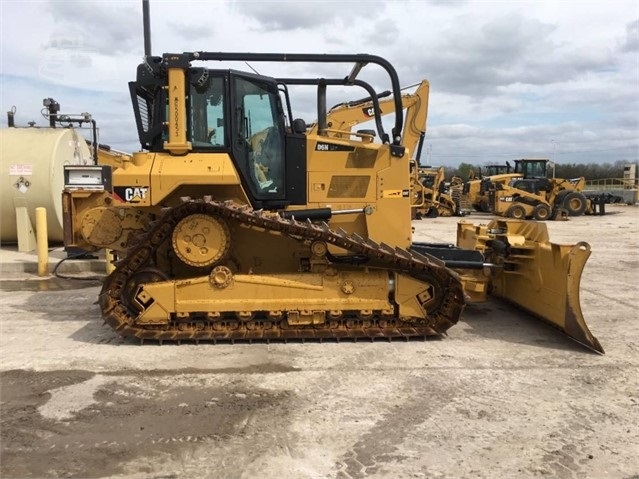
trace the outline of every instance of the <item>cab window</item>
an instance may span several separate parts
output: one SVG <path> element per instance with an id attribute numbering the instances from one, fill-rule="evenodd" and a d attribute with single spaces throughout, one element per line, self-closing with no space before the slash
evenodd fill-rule
<path id="1" fill-rule="evenodd" d="M 248 175 L 259 196 L 280 197 L 284 194 L 284 156 L 281 106 L 279 104 L 277 91 L 272 84 L 260 82 L 252 79 L 237 77 L 235 87 L 237 115 L 238 140 L 248 153 Z"/>
<path id="2" fill-rule="evenodd" d="M 207 81 L 200 84 L 190 86 L 190 115 L 189 119 L 190 125 L 188 129 L 190 136 L 189 140 L 195 149 L 228 147 L 228 142 L 225 135 L 224 82 L 224 77 L 209 77 Z"/>

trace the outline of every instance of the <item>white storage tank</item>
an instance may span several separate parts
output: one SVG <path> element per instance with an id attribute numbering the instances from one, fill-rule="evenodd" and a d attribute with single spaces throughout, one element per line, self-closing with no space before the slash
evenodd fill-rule
<path id="1" fill-rule="evenodd" d="M 47 211 L 48 241 L 59 242 L 63 241 L 61 193 L 64 187 L 64 165 L 76 165 L 92 164 L 93 160 L 85 139 L 77 129 L 69 128 L 0 128 L 0 243 L 17 243 L 16 206 L 26 206 L 31 223 L 35 229 L 35 208 L 44 207 Z"/>

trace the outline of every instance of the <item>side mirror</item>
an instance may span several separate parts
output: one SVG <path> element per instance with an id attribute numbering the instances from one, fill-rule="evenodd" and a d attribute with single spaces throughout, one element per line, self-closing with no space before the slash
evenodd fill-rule
<path id="1" fill-rule="evenodd" d="M 292 125 L 292 129 L 293 133 L 300 134 L 305 134 L 307 130 L 306 124 L 304 120 L 299 118 L 293 121 Z"/>

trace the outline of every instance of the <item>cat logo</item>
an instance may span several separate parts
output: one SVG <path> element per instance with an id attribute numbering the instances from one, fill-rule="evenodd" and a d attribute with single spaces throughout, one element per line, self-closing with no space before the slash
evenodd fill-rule
<path id="1" fill-rule="evenodd" d="M 139 202 L 146 199 L 146 196 L 148 189 L 147 187 L 137 187 L 133 188 L 125 188 L 125 201 L 130 202 Z"/>
<path id="2" fill-rule="evenodd" d="M 410 190 L 407 189 L 403 190 L 384 190 L 382 193 L 382 197 L 385 198 L 404 198 L 409 196 L 409 191 Z"/>
<path id="3" fill-rule="evenodd" d="M 375 109 L 372 107 L 366 107 L 362 109 L 362 110 L 365 116 L 370 118 L 375 116 Z"/>
<path id="4" fill-rule="evenodd" d="M 114 195 L 119 201 L 129 203 L 136 203 L 145 202 L 147 198 L 148 187 L 114 187 Z"/>

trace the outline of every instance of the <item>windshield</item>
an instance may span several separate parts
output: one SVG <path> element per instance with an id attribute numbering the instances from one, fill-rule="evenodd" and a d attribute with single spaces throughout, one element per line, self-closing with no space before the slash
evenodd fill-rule
<path id="1" fill-rule="evenodd" d="M 520 160 L 517 164 L 518 168 L 519 167 L 517 172 L 523 174 L 529 178 L 542 178 L 546 176 L 546 161 L 542 160 Z"/>

